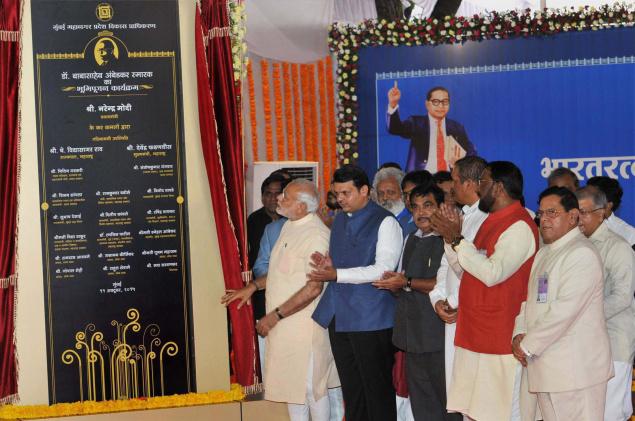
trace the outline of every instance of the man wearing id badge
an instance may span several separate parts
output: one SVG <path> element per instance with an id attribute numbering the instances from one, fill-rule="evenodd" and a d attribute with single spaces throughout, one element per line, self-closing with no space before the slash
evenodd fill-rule
<path id="1" fill-rule="evenodd" d="M 548 287 L 548 276 L 546 273 L 538 277 L 538 295 L 537 302 L 540 303 L 546 303 L 547 301 Z"/>
<path id="2" fill-rule="evenodd" d="M 603 272 L 601 259 L 592 242 L 584 236 L 578 228 L 579 206 L 576 196 L 565 187 L 550 187 L 541 193 L 537 215 L 540 219 L 540 229 L 545 245 L 538 252 L 533 263 L 529 281 L 527 299 L 522 305 L 515 322 L 512 345 L 514 356 L 527 368 L 523 370 L 523 388 L 528 389 L 521 393 L 522 421 L 534 421 L 538 406 L 544 421 L 568 420 L 585 421 L 603 420 L 607 383 L 613 375 L 613 367 L 604 313 Z"/>

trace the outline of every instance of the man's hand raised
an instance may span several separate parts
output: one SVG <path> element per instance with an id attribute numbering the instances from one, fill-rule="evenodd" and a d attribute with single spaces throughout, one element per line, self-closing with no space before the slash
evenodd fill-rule
<path id="1" fill-rule="evenodd" d="M 400 91 L 397 86 L 397 81 L 395 81 L 393 86 L 388 92 L 388 96 L 389 104 L 391 108 L 395 108 L 398 105 L 401 95 Z"/>

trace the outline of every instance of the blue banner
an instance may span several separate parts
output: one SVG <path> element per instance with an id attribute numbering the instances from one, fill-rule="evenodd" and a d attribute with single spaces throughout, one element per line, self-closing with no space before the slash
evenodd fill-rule
<path id="1" fill-rule="evenodd" d="M 568 167 L 577 174 L 582 185 L 592 176 L 605 175 L 618 179 L 624 191 L 623 203 L 617 214 L 632 225 L 635 221 L 635 113 L 635 28 L 625 28 L 590 32 L 561 34 L 553 37 L 475 42 L 460 45 L 363 48 L 360 53 L 360 72 L 358 83 L 360 110 L 359 163 L 371 174 L 384 162 L 394 161 L 406 168 L 411 140 L 408 135 L 389 134 L 388 91 L 397 85 L 401 95 L 398 108 L 398 119 L 414 121 L 419 125 L 427 125 L 426 94 L 431 87 L 441 86 L 449 91 L 450 102 L 446 123 L 446 134 L 453 130 L 460 145 L 473 145 L 478 155 L 488 160 L 510 160 L 523 170 L 527 206 L 535 209 L 538 195 L 546 186 L 546 178 L 554 167 Z M 425 166 L 424 157 L 417 157 L 420 166 Z"/>

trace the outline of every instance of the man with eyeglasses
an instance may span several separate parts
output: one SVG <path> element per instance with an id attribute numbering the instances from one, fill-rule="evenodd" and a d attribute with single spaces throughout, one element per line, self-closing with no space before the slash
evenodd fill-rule
<path id="1" fill-rule="evenodd" d="M 459 288 L 459 307 L 455 340 L 455 356 L 451 382 L 449 388 L 447 409 L 461 413 L 477 421 L 520 420 L 519 396 L 521 372 L 521 366 L 512 355 L 510 347 L 515 318 L 526 296 L 529 273 L 538 244 L 538 229 L 521 203 L 523 192 L 523 177 L 517 166 L 508 161 L 495 161 L 487 164 L 479 179 L 479 209 L 489 214 L 480 227 L 473 241 L 468 241 L 461 233 L 461 219 L 456 208 L 445 208 L 431 218 L 435 229 L 454 250 L 463 271 Z"/>
<path id="2" fill-rule="evenodd" d="M 396 135 L 411 140 L 406 166 L 406 171 L 420 170 L 425 169 L 432 173 L 439 171 L 449 171 L 457 160 L 467 155 L 475 155 L 476 151 L 473 145 L 469 140 L 464 127 L 459 123 L 446 117 L 450 108 L 450 97 L 447 89 L 440 86 L 431 88 L 427 94 L 425 104 L 428 115 L 413 115 L 402 121 L 399 114 L 399 104 L 401 93 L 395 80 L 394 86 L 388 91 L 387 129 L 390 134 Z"/>
<path id="3" fill-rule="evenodd" d="M 635 227 L 618 217 L 616 213 L 620 207 L 622 198 L 624 192 L 618 180 L 605 176 L 596 176 L 591 178 L 587 181 L 587 185 L 595 186 L 605 194 L 607 201 L 607 205 L 605 211 L 605 221 L 610 230 L 623 238 L 635 249 Z"/>
<path id="4" fill-rule="evenodd" d="M 604 311 L 609 337 L 615 375 L 607 384 L 606 405 L 604 416 L 604 421 L 622 421 L 630 419 L 633 410 L 631 396 L 632 370 L 635 353 L 635 301 L 633 297 L 635 290 L 634 266 L 635 262 L 635 255 L 627 242 L 608 228 L 604 214 L 607 203 L 606 195 L 595 186 L 588 186 L 576 191 L 580 210 L 579 226 L 584 235 L 595 245 L 602 259 L 604 271 Z"/>
<path id="5" fill-rule="evenodd" d="M 580 212 L 578 200 L 571 191 L 563 187 L 551 187 L 540 193 L 538 216 L 540 220 L 540 230 L 545 244 L 538 252 L 532 266 L 526 298 L 515 321 L 512 345 L 513 354 L 523 366 L 523 389 L 527 388 L 529 393 L 522 393 L 523 420 L 534 420 L 536 411 L 539 406 L 543 421 L 570 420 L 603 420 L 607 382 L 613 375 L 611 352 L 604 315 L 603 272 L 601 259 L 592 241 L 586 238 L 578 228 Z"/>

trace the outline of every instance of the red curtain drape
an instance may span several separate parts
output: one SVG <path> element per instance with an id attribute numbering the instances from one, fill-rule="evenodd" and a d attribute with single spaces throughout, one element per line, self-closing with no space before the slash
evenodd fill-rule
<path id="1" fill-rule="evenodd" d="M 233 79 L 233 70 L 228 13 L 226 0 L 203 0 L 197 9 L 195 27 L 198 98 L 201 139 L 214 212 L 226 289 L 237 289 L 243 287 L 243 279 L 248 272 L 244 209 L 244 168 L 242 139 L 240 129 L 240 108 Z M 237 380 L 243 386 L 254 385 L 256 372 L 255 357 L 255 332 L 251 306 L 243 306 L 239 311 L 233 303 L 229 308 L 232 331 L 232 348 L 234 355 L 234 367 Z"/>
<path id="2" fill-rule="evenodd" d="M 18 98 L 19 64 L 19 22 L 20 2 L 16 0 L 0 0 L 0 7 L 0 403 L 14 402 L 17 398 L 17 366 L 15 356 L 14 329 L 15 306 L 17 203 L 18 165 Z"/>

